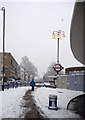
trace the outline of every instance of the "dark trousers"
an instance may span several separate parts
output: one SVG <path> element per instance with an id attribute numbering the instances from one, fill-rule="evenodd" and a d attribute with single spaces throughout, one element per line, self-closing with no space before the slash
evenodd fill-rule
<path id="1" fill-rule="evenodd" d="M 34 91 L 34 86 L 32 86 L 32 91 Z"/>

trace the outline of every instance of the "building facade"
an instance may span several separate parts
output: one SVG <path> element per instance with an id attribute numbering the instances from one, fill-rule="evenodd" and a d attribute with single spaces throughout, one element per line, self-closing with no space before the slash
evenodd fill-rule
<path id="1" fill-rule="evenodd" d="M 12 79 L 16 80 L 20 78 L 20 70 L 19 65 L 15 59 L 12 55 L 11 53 L 5 53 L 4 56 L 4 72 L 5 82 L 10 81 L 14 80 Z M 0 52 L 0 76 L 2 76 L 3 68 L 2 70 L 3 66 L 2 68 L 3 64 L 3 53 Z"/>
<path id="2" fill-rule="evenodd" d="M 70 90 L 82 91 L 85 92 L 85 67 L 73 67 L 69 68 L 66 68 L 65 72 L 66 70 L 66 74 L 68 74 L 68 81 L 69 85 L 68 85 Z"/>
<path id="3" fill-rule="evenodd" d="M 77 0 L 76 4 L 75 2 L 75 5 L 72 18 L 70 32 L 70 44 L 72 52 L 75 58 L 81 63 L 85 65 L 85 46 L 84 48 L 85 44 L 85 2 L 80 2 L 80 0 Z"/>
<path id="4" fill-rule="evenodd" d="M 56 85 L 57 88 L 67 89 L 77 91 L 81 91 L 85 92 L 85 67 L 70 67 L 65 69 L 65 74 L 63 75 L 51 76 L 47 76 L 49 77 L 49 81 L 51 84 L 52 85 Z"/>

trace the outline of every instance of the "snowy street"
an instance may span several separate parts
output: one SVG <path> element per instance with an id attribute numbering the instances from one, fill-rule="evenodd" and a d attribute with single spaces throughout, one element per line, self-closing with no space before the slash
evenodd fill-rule
<path id="1" fill-rule="evenodd" d="M 37 105 L 39 106 L 46 115 L 48 118 L 79 118 L 80 116 L 76 114 L 75 114 L 72 112 L 67 110 L 67 105 L 70 100 L 75 97 L 81 94 L 83 94 L 83 92 L 70 90 L 64 89 L 54 88 L 56 89 L 50 88 L 42 87 L 40 88 L 35 91 L 34 92 L 33 94 Z M 48 109 L 49 103 L 49 96 L 50 94 L 57 95 L 57 103 L 58 101 L 57 105 L 59 109 L 57 111 L 55 110 L 50 110 Z"/>
<path id="2" fill-rule="evenodd" d="M 0 119 L 7 120 L 13 119 L 14 120 L 19 119 L 19 120 L 27 118 L 37 118 L 42 119 L 47 118 L 47 120 L 55 119 L 59 120 L 59 119 L 63 120 L 63 118 L 81 119 L 85 118 L 85 51 L 85 44 L 84 39 L 85 41 L 85 35 L 83 31 L 85 30 L 85 24 L 84 26 L 85 18 L 84 14 L 85 8 L 85 1 L 73 0 L 40 0 L 0 0 L 0 60 Z"/>
<path id="3" fill-rule="evenodd" d="M 23 99 L 22 98 L 27 90 L 31 88 L 25 87 L 20 87 L 16 89 L 11 89 L 7 90 L 7 89 L 4 91 L 0 91 L 0 101 L 3 101 L 1 102 L 2 104 L 2 108 L 0 104 L 0 110 L 2 114 L 0 114 L 0 116 L 0 117 L 5 118 L 17 118 L 21 117 L 19 116 L 24 117 L 20 115 L 22 115 L 24 108 L 21 107 L 23 100 L 22 102 Z"/>
<path id="4" fill-rule="evenodd" d="M 32 104 L 36 104 L 41 112 L 40 113 L 44 116 L 42 117 L 53 118 L 79 118 L 80 116 L 76 114 L 72 113 L 74 112 L 69 111 L 66 109 L 67 105 L 70 100 L 71 99 L 76 96 L 81 94 L 84 92 L 76 91 L 68 90 L 56 88 L 55 89 L 53 88 L 39 87 L 41 88 L 34 89 L 36 90 L 32 92 L 32 97 L 34 100 L 36 102 Z M 24 102 L 26 102 L 23 98 L 24 94 L 25 96 L 26 91 L 30 90 L 32 88 L 30 87 L 17 87 L 19 88 L 6 90 L 4 92 L 0 91 L 0 103 L 3 103 L 0 106 L 0 118 L 24 118 L 26 113 L 24 113 L 31 110 L 29 110 L 29 106 L 28 104 L 28 108 L 23 107 Z M 48 109 L 49 101 L 49 95 L 52 94 L 57 95 L 57 99 L 58 101 L 57 105 L 59 109 L 57 111 L 55 110 L 50 110 Z M 29 111 L 28 114 L 30 113 Z M 41 113 L 43 112 L 44 114 Z"/>

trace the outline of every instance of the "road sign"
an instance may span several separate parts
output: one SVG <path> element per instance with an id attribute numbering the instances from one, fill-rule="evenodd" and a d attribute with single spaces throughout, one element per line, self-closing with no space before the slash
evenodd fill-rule
<path id="1" fill-rule="evenodd" d="M 60 65 L 62 64 L 55 64 L 54 67 L 53 67 L 56 72 L 59 72 L 63 69 L 65 68 Z"/>

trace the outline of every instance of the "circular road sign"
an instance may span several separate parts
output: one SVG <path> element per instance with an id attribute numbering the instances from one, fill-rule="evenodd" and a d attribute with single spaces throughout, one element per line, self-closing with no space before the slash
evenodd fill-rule
<path id="1" fill-rule="evenodd" d="M 60 72 L 64 67 L 61 66 L 61 64 L 55 64 L 54 67 L 53 67 L 56 72 Z"/>

